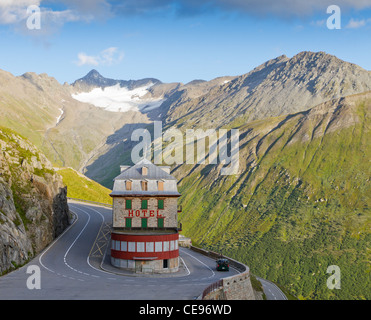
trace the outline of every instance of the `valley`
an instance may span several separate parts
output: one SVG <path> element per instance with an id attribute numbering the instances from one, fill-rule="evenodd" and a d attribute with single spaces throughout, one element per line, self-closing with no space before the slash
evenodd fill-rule
<path id="1" fill-rule="evenodd" d="M 178 179 L 183 210 L 179 217 L 184 234 L 203 247 L 220 252 L 240 260 L 249 266 L 254 274 L 278 283 L 300 299 L 370 299 L 370 265 L 371 215 L 370 163 L 371 155 L 370 145 L 371 72 L 322 52 L 301 52 L 291 58 L 280 56 L 266 62 L 245 74 L 215 78 L 209 81 L 197 80 L 186 83 L 164 83 L 154 78 L 135 80 L 117 80 L 105 78 L 95 70 L 71 84 L 61 84 L 45 74 L 28 73 L 18 77 L 0 70 L 0 125 L 11 129 L 25 137 L 44 153 L 61 176 L 74 197 L 80 197 L 101 202 L 109 202 L 107 195 L 121 164 L 131 164 L 130 152 L 137 142 L 130 141 L 132 132 L 140 128 L 153 132 L 153 121 L 162 121 L 164 131 L 174 127 L 185 135 L 186 129 L 239 129 L 239 170 L 237 174 L 221 176 L 222 164 L 177 164 L 172 166 L 172 174 Z M 339 265 L 342 271 L 342 291 L 329 291 L 326 287 L 328 265 Z"/>

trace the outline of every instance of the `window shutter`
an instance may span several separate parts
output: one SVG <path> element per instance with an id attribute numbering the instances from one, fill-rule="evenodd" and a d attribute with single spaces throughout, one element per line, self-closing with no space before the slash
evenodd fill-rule
<path id="1" fill-rule="evenodd" d="M 130 228 L 131 228 L 132 224 L 132 218 L 125 218 L 125 227 Z"/>
<path id="2" fill-rule="evenodd" d="M 147 191 L 148 189 L 148 185 L 147 181 L 142 181 L 142 191 Z"/>
<path id="3" fill-rule="evenodd" d="M 164 189 L 164 182 L 162 181 L 158 181 L 158 191 L 163 191 Z"/>
<path id="4" fill-rule="evenodd" d="M 132 209 L 132 200 L 130 199 L 126 199 L 125 204 L 125 209 Z"/>

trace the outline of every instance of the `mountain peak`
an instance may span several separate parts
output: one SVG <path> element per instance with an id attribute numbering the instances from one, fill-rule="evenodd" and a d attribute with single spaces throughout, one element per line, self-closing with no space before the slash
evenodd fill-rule
<path id="1" fill-rule="evenodd" d="M 87 75 L 82 78 L 83 79 L 104 79 L 104 78 L 96 69 L 92 69 Z"/>
<path id="2" fill-rule="evenodd" d="M 160 80 L 153 78 L 146 78 L 138 80 L 118 80 L 106 78 L 99 73 L 96 69 L 92 69 L 90 72 L 83 77 L 75 81 L 72 85 L 76 88 L 81 91 L 88 91 L 94 88 L 100 88 L 104 89 L 104 88 L 113 86 L 118 85 L 121 87 L 125 87 L 131 90 L 143 86 L 147 86 L 151 84 L 160 84 L 161 82 Z"/>
<path id="3" fill-rule="evenodd" d="M 117 84 L 118 80 L 108 79 L 106 78 L 101 75 L 96 69 L 93 69 L 83 77 L 77 80 L 73 83 L 73 85 L 78 84 L 85 86 L 102 87 L 112 86 L 116 84 Z"/>
<path id="4" fill-rule="evenodd" d="M 302 51 L 294 56 L 290 59 L 292 63 L 295 63 L 300 60 L 313 61 L 318 61 L 322 60 L 331 61 L 341 64 L 346 64 L 348 63 L 340 59 L 333 55 L 327 53 L 323 51 L 316 52 L 306 51 Z"/>

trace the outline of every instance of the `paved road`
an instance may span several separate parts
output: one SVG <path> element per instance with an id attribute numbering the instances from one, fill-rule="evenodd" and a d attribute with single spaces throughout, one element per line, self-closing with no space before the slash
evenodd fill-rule
<path id="1" fill-rule="evenodd" d="M 196 299 L 208 285 L 223 277 L 230 276 L 239 272 L 232 268 L 228 273 L 215 271 L 215 261 L 198 253 L 184 248 L 180 248 L 180 256 L 184 265 L 183 270 L 179 275 L 144 277 L 119 275 L 111 272 L 110 268 L 102 270 L 91 254 L 96 243 L 103 226 L 109 224 L 112 218 L 111 209 L 102 207 L 74 202 L 69 202 L 70 210 L 76 214 L 76 218 L 73 224 L 45 250 L 25 266 L 0 278 L 0 299 L 24 299 L 51 299 L 55 300 L 64 299 L 90 299 L 165 300 Z M 41 288 L 31 290 L 27 288 L 27 280 L 32 274 L 27 272 L 28 266 L 35 265 L 40 268 L 41 282 Z M 270 282 L 263 282 L 263 286 L 269 299 L 279 299 L 279 295 L 271 296 L 269 291 L 276 290 Z"/>
<path id="2" fill-rule="evenodd" d="M 45 250 L 28 264 L 17 270 L 0 278 L 0 299 L 112 299 L 151 300 L 194 299 L 201 294 L 205 287 L 223 277 L 238 273 L 233 269 L 227 273 L 215 271 L 215 261 L 188 249 L 180 248 L 180 255 L 186 266 L 185 271 L 180 276 L 158 277 L 132 277 L 119 275 L 104 271 L 94 265 L 89 257 L 92 247 L 103 224 L 111 221 L 111 209 L 83 204 L 69 203 L 71 209 L 77 216 L 76 221 L 57 239 Z M 41 272 L 41 290 L 35 289 L 31 290 L 27 288 L 27 278 L 32 275 L 26 273 L 29 265 L 38 265 Z"/>
<path id="3" fill-rule="evenodd" d="M 266 293 L 267 300 L 288 300 L 287 298 L 284 294 L 276 285 L 269 281 L 261 278 L 259 277 L 256 278 L 261 282 L 265 295 Z"/>

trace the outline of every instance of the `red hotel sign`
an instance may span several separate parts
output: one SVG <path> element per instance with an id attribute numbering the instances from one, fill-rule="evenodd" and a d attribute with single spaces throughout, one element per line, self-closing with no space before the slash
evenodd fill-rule
<path id="1" fill-rule="evenodd" d="M 154 217 L 161 218 L 164 216 L 158 212 L 161 210 L 151 210 L 143 209 L 141 210 L 128 210 L 128 217 Z"/>

